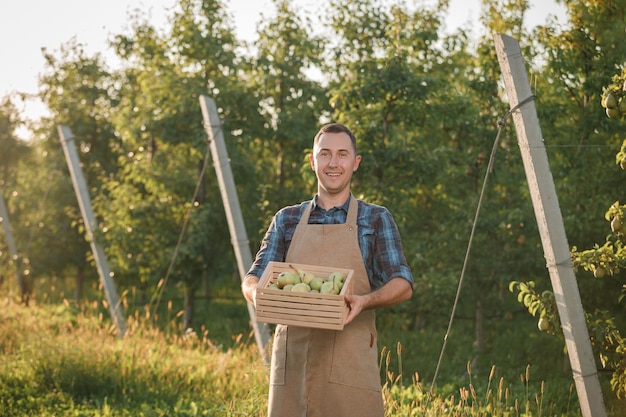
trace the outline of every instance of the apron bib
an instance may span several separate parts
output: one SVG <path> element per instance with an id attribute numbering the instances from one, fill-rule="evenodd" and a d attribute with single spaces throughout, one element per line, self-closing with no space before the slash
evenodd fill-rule
<path id="1" fill-rule="evenodd" d="M 380 381 L 374 309 L 360 312 L 358 317 L 341 331 L 280 325 L 276 326 L 272 353 L 268 410 L 269 417 L 382 417 L 384 412 Z M 296 229 L 285 262 L 353 269 L 354 294 L 365 294 L 371 291 L 370 285 L 359 246 L 357 224 L 358 204 L 355 198 L 351 196 L 346 224 L 308 224 L 312 203 L 307 207 Z"/>

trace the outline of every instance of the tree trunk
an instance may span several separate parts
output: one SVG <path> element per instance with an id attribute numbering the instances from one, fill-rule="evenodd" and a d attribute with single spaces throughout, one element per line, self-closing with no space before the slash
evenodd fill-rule
<path id="1" fill-rule="evenodd" d="M 209 279 L 208 268 L 204 267 L 202 273 L 202 278 L 203 295 L 205 299 L 205 300 L 209 300 L 210 296 L 210 283 Z"/>
<path id="2" fill-rule="evenodd" d="M 76 274 L 75 280 L 74 301 L 79 302 L 82 297 L 83 293 L 84 283 L 84 267 L 79 267 Z"/>
<path id="3" fill-rule="evenodd" d="M 481 300 L 479 299 L 476 303 L 475 317 L 476 333 L 476 351 L 481 355 L 484 351 L 484 308 Z"/>
<path id="4" fill-rule="evenodd" d="M 195 289 L 188 285 L 184 285 L 184 317 L 183 315 L 184 324 L 183 328 L 186 330 L 192 327 L 193 316 L 194 310 L 194 303 Z"/>
<path id="5" fill-rule="evenodd" d="M 20 281 L 21 301 L 24 305 L 28 307 L 33 290 L 32 282 L 29 276 L 21 274 L 21 265 L 19 274 L 20 273 L 22 277 Z"/>
<path id="6" fill-rule="evenodd" d="M 476 339 L 474 343 L 475 350 L 476 354 L 473 359 L 471 365 L 473 369 L 479 367 L 479 361 L 484 351 L 484 310 L 481 299 L 476 301 L 475 312 L 475 329 Z"/>

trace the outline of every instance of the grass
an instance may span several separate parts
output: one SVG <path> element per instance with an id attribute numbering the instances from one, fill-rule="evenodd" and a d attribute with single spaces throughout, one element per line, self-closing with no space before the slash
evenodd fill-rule
<path id="1" fill-rule="evenodd" d="M 137 315 L 128 318 L 128 334 L 121 340 L 94 307 L 78 308 L 67 303 L 56 306 L 44 305 L 20 306 L 7 297 L 1 314 L 0 415 L 7 416 L 265 416 L 268 370 L 258 359 L 254 345 L 242 342 L 242 336 L 235 337 L 231 348 L 217 347 L 206 334 L 185 333 L 168 335 L 153 326 L 149 320 Z M 499 415 L 522 416 L 531 410 L 540 410 L 541 405 L 525 400 L 507 398 L 502 379 L 498 384 L 498 395 L 491 395 L 491 386 L 484 395 L 479 395 L 472 382 L 456 396 L 439 397 L 426 392 L 417 378 L 406 387 L 394 372 L 388 371 L 384 388 L 389 416 L 462 416 Z M 384 365 L 387 369 L 394 355 L 383 350 Z M 401 357 L 399 344 L 396 357 Z"/>
<path id="2" fill-rule="evenodd" d="M 233 349 L 223 349 L 215 346 L 207 336 L 193 333 L 169 336 L 152 326 L 151 322 L 140 317 L 130 317 L 127 322 L 128 333 L 120 340 L 99 314 L 91 314 L 91 309 L 78 310 L 67 304 L 55 307 L 45 306 L 22 307 L 8 300 L 1 316 L 0 338 L 2 342 L 0 370 L 0 416 L 198 416 L 259 415 L 257 411 L 262 405 L 267 378 L 265 367 L 259 364 L 251 346 L 240 343 Z"/>
<path id="3" fill-rule="evenodd" d="M 259 359 L 251 334 L 237 331 L 247 326 L 245 311 L 242 319 L 240 301 L 232 299 L 216 300 L 198 308 L 205 318 L 195 332 L 184 332 L 180 327 L 180 312 L 168 302 L 159 313 L 160 323 L 156 323 L 146 309 L 128 309 L 127 334 L 121 339 L 117 337 L 100 301 L 76 305 L 67 301 L 56 303 L 34 302 L 27 308 L 7 294 L 0 301 L 4 305 L 0 310 L 0 415 L 5 416 L 245 416 L 266 417 L 269 370 Z M 477 371 L 465 362 L 463 371 L 452 377 L 448 369 L 431 394 L 428 380 L 423 381 L 410 363 L 419 353 L 415 339 L 382 344 L 381 371 L 387 416 L 454 417 L 468 416 L 537 417 L 581 416 L 575 392 L 570 385 L 554 384 L 533 378 L 530 365 L 513 379 L 507 379 L 510 373 L 495 366 Z M 419 336 L 429 339 L 437 353 L 432 333 Z"/>

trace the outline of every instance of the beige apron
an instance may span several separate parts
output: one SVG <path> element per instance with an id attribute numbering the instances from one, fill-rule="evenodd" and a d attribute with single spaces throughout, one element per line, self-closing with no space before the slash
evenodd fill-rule
<path id="1" fill-rule="evenodd" d="M 363 312 L 341 331 L 278 325 L 276 328 L 272 354 L 268 410 L 271 417 L 382 417 L 384 413 L 380 381 L 374 309 Z M 371 289 L 359 246 L 357 224 L 358 202 L 351 196 L 346 224 L 308 224 L 312 203 L 305 211 L 296 229 L 286 258 L 288 262 L 354 269 L 354 294 L 370 293 Z"/>

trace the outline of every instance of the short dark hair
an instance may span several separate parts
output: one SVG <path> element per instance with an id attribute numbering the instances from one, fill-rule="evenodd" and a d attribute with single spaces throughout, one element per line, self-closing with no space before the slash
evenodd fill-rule
<path id="1" fill-rule="evenodd" d="M 350 137 L 355 154 L 357 156 L 357 141 L 355 136 L 351 130 L 346 126 L 342 124 L 338 123 L 330 123 L 322 126 L 314 138 L 314 145 L 318 144 L 320 137 L 325 133 L 346 133 Z"/>

